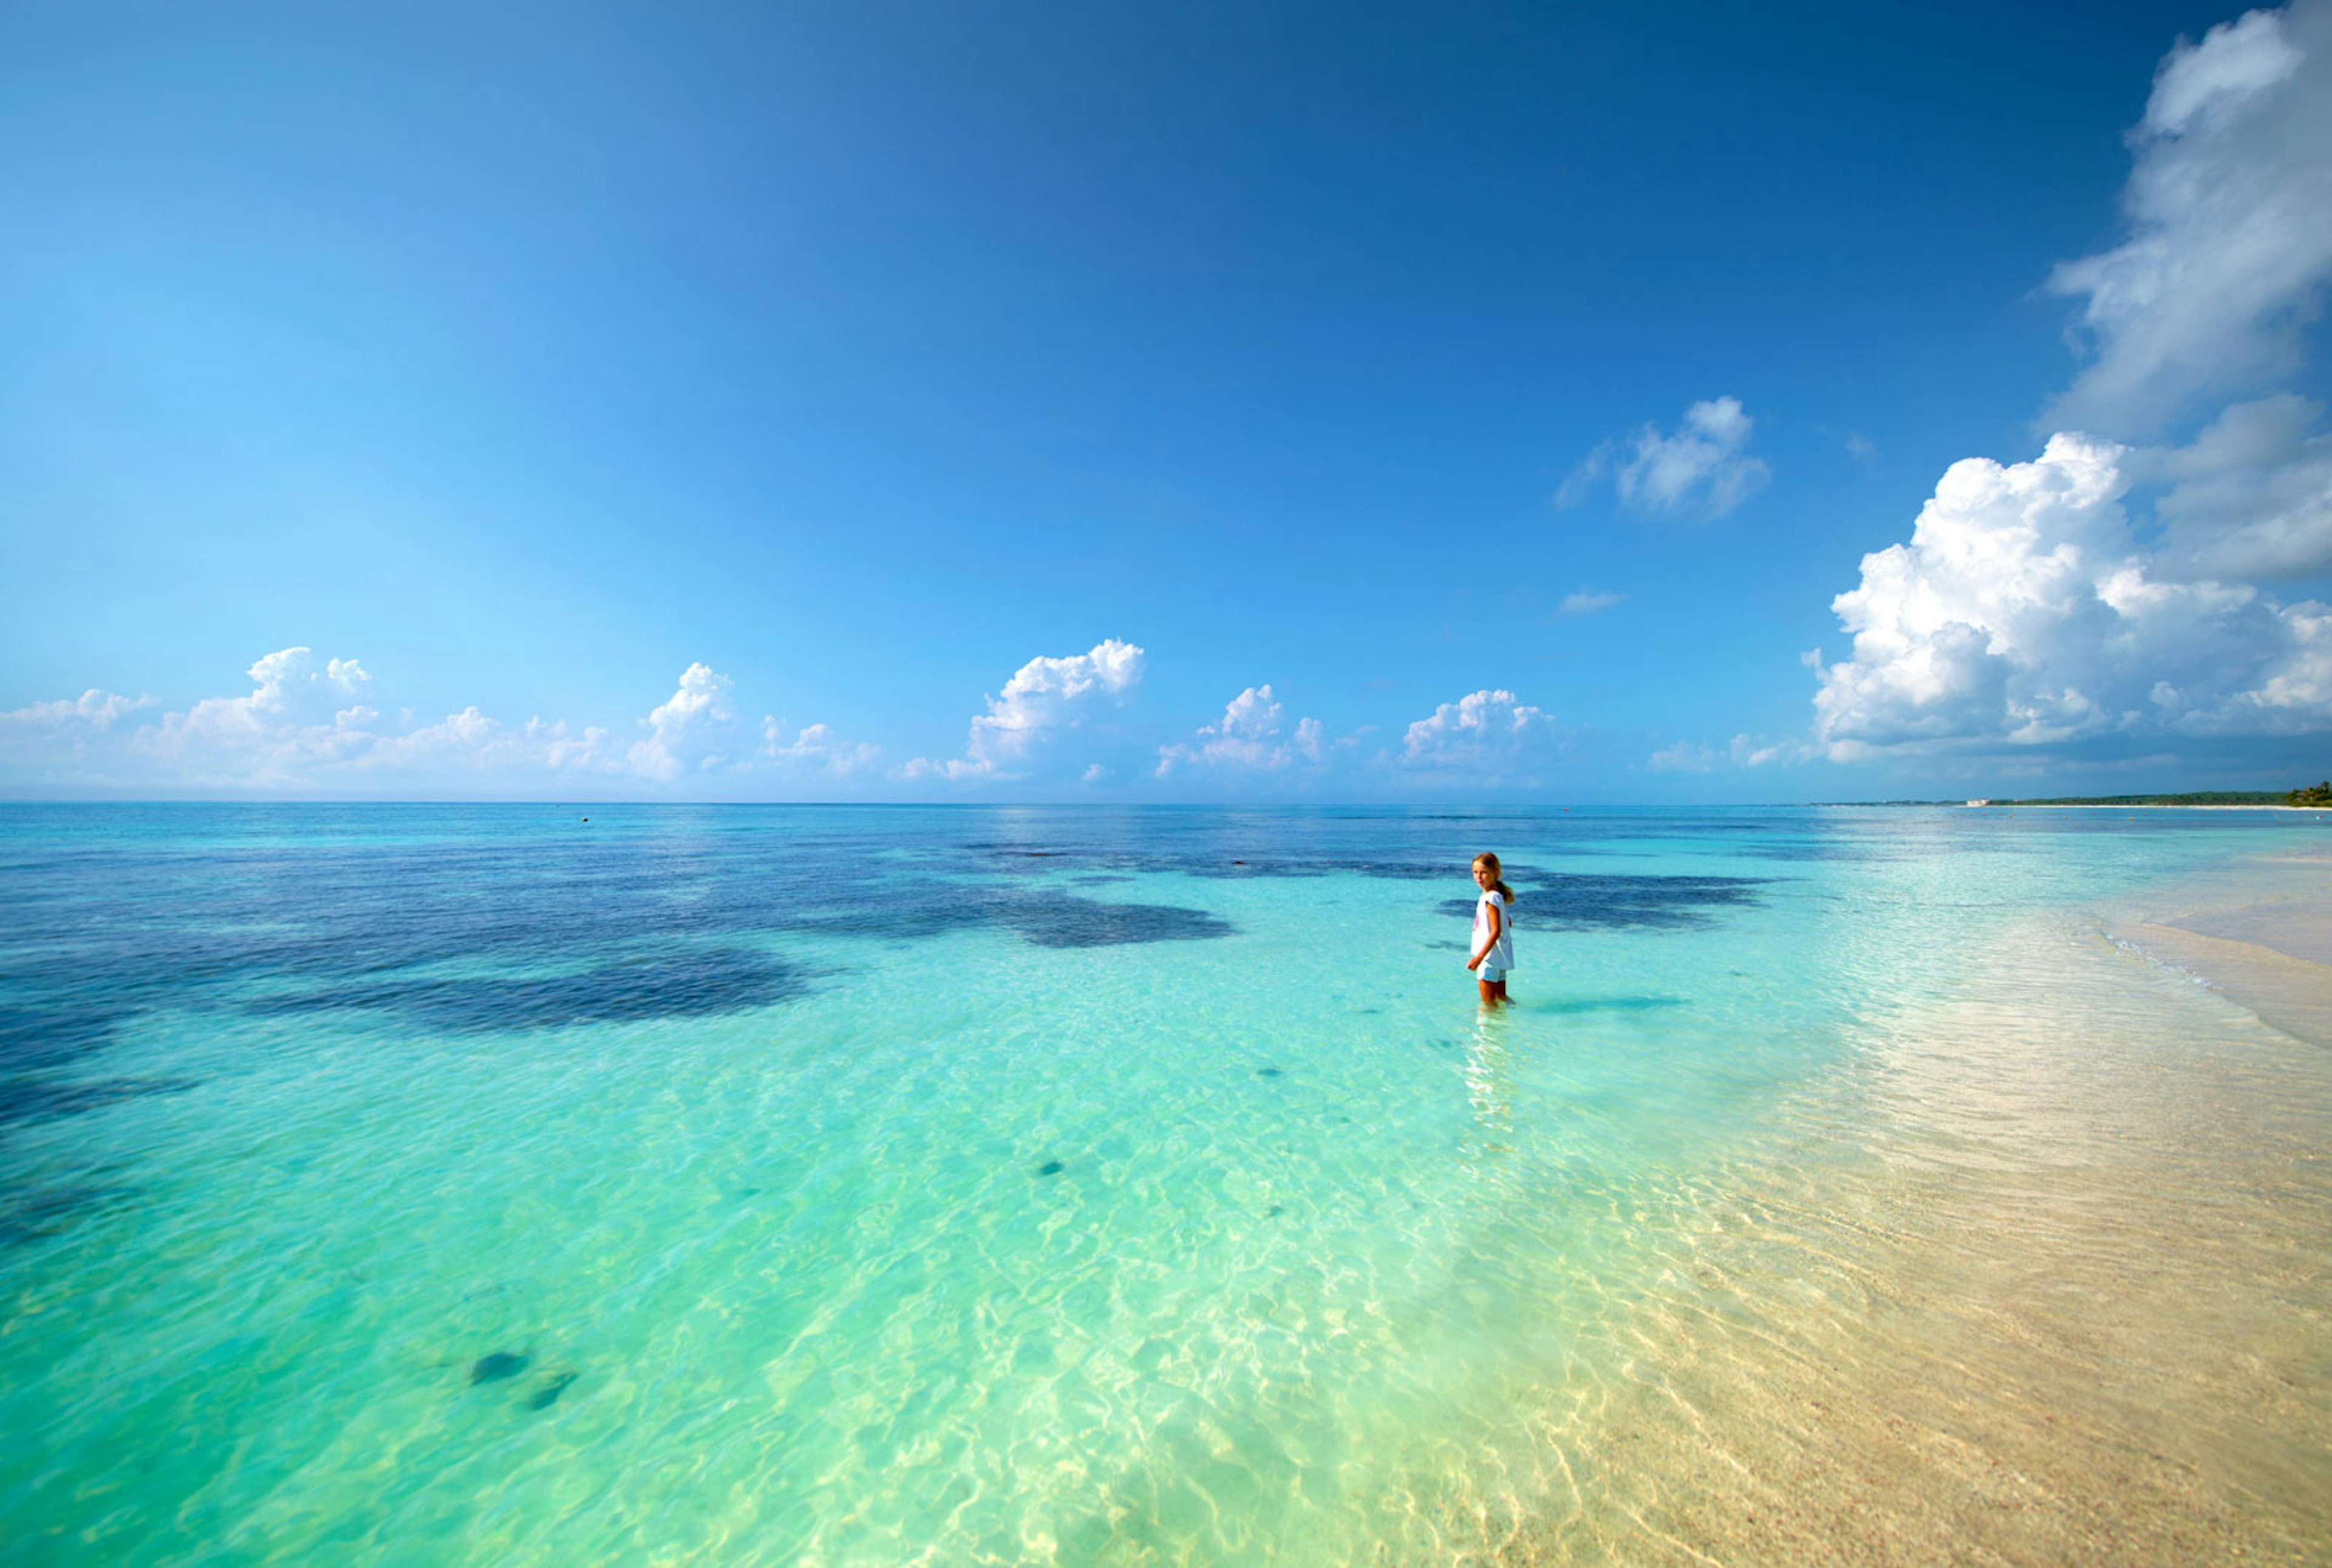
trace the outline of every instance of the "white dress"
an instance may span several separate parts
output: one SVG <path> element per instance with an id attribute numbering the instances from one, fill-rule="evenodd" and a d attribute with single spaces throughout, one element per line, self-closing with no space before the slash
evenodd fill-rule
<path id="1" fill-rule="evenodd" d="M 1498 911 L 1499 938 L 1484 957 L 1478 971 L 1485 978 L 1493 978 L 1486 972 L 1495 970 L 1502 972 L 1515 968 L 1512 938 L 1512 915 L 1505 897 L 1494 889 L 1483 893 L 1478 900 L 1475 917 L 1473 939 L 1469 952 L 1478 951 L 1488 935 L 1491 920 L 1490 910 L 1494 907 Z"/>

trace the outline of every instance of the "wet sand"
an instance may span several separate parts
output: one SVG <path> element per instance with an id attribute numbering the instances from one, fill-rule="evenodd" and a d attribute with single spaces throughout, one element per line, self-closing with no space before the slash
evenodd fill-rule
<path id="1" fill-rule="evenodd" d="M 2148 924 L 2131 929 L 2127 938 L 2139 949 L 2191 972 L 2273 1026 L 2303 1039 L 2332 1049 L 2332 965 L 2298 956 L 2261 942 L 2223 937 L 2181 924 Z"/>
<path id="2" fill-rule="evenodd" d="M 2332 1050 L 2332 856 L 2290 855 L 2258 865 L 2250 877 L 2215 880 L 2184 890 L 2162 918 L 2131 924 L 2122 934 L 2140 950 L 2185 970 L 2279 1028 Z"/>

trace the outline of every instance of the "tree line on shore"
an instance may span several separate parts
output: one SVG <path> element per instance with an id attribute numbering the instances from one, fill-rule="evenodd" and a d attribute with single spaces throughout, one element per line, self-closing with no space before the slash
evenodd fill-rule
<path id="1" fill-rule="evenodd" d="M 2147 805 L 2168 806 L 2282 806 L 2309 808 L 2332 808 L 2332 779 L 2284 791 L 2199 791 L 2184 793 L 1993 800 L 1990 804 L 2004 806 L 2065 805 L 2124 806 Z"/>
<path id="2" fill-rule="evenodd" d="M 2332 808 L 2332 779 L 2284 791 L 2196 791 L 2184 793 L 2020 798 L 1994 798 L 1967 800 L 1964 804 L 1997 807 L 2040 806 L 2240 806 Z M 1821 802 L 1816 804 L 1899 806 L 1947 806 L 1963 804 L 1957 800 L 1898 799 L 1866 802 Z"/>

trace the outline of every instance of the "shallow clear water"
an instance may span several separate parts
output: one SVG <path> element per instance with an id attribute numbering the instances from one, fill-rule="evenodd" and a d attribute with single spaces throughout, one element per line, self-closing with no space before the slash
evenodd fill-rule
<path id="1" fill-rule="evenodd" d="M 2257 1044 L 2239 1013 L 2102 941 L 2098 907 L 2322 837 L 2313 817 L 1922 810 L 1403 811 L 593 808 L 0 807 L 0 1508 L 17 1553 L 39 1562 L 1355 1563 L 1658 1554 L 1657 1482 L 1789 1425 L 1744 1396 L 1775 1375 L 1735 1351 L 1870 1318 L 1888 1280 L 1935 1263 L 1838 1229 L 1942 1172 L 1957 1205 L 1998 1176 L 2002 1225 L 2040 1153 L 2112 1143 L 2035 1064 L 2110 1006 L 2115 1046 L 2212 1074 Z M 1515 1007 L 1481 1017 L 1464 970 L 1473 853 L 1498 850 L 1518 891 Z M 2303 1054 L 2279 1062 L 2266 1096 L 2322 1143 Z M 1696 1276 L 1758 1283 L 1696 1299 Z"/>

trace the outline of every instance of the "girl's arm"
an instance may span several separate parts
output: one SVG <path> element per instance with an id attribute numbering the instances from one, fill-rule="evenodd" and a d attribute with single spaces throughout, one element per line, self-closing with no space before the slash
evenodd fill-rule
<path id="1" fill-rule="evenodd" d="M 1489 951 L 1496 948 L 1503 933 L 1503 913 L 1498 904 L 1493 903 L 1486 905 L 1490 918 L 1488 936 L 1482 947 L 1473 954 L 1467 967 L 1470 970 L 1477 969 Z"/>

